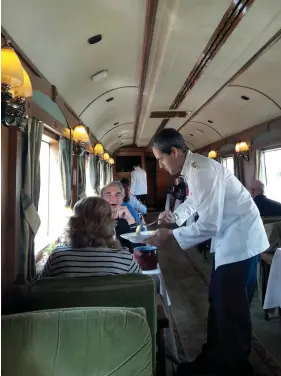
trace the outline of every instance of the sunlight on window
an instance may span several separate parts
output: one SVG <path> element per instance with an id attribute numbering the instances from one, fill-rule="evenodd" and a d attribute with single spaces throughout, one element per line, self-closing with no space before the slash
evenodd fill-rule
<path id="1" fill-rule="evenodd" d="M 269 150 L 262 152 L 264 159 L 264 166 L 265 170 L 263 174 L 264 174 L 265 178 L 265 193 L 268 198 L 274 200 L 281 202 L 281 148 Z"/>
<path id="2" fill-rule="evenodd" d="M 229 157 L 222 158 L 222 165 L 228 169 L 233 175 L 234 173 L 234 157 L 231 156 Z"/>
<path id="3" fill-rule="evenodd" d="M 59 167 L 58 158 L 58 142 L 50 143 L 47 137 L 44 136 L 41 144 L 40 159 L 40 173 L 41 177 L 40 194 L 38 209 L 38 211 L 41 221 L 41 225 L 35 238 L 35 253 L 37 253 L 49 244 L 58 239 L 65 227 L 67 218 L 69 214 L 67 210 L 64 206 L 64 201 Z"/>
<path id="4" fill-rule="evenodd" d="M 92 188 L 91 184 L 90 183 L 90 169 L 89 156 L 87 156 L 86 159 L 86 193 L 87 197 L 94 196 L 96 196 L 95 192 Z"/>

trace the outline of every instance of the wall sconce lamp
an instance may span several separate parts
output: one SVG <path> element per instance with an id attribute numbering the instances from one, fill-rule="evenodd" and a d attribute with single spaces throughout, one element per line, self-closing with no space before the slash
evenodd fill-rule
<path id="1" fill-rule="evenodd" d="M 86 129 L 84 125 L 80 124 L 75 127 L 73 133 L 73 139 L 74 143 L 73 150 L 73 154 L 77 155 L 81 155 L 84 153 L 85 149 L 85 143 L 88 143 L 89 141 L 89 136 Z"/>
<path id="2" fill-rule="evenodd" d="M 212 159 L 216 159 L 217 157 L 217 152 L 215 150 L 211 150 L 208 154 L 208 158 Z"/>
<path id="3" fill-rule="evenodd" d="M 113 158 L 110 158 L 108 162 L 109 162 L 110 165 L 114 165 L 114 163 L 115 163 Z"/>
<path id="4" fill-rule="evenodd" d="M 110 157 L 108 153 L 106 151 L 102 156 L 102 160 L 106 162 L 108 162 L 110 159 Z"/>
<path id="5" fill-rule="evenodd" d="M 14 49 L 10 46 L 10 42 L 6 41 L 5 45 L 1 49 L 1 122 L 7 126 L 18 127 L 19 130 L 24 131 L 27 124 L 28 117 L 26 114 L 26 99 L 32 97 L 32 87 L 30 79 L 27 73 L 24 69 Z"/>
<path id="6" fill-rule="evenodd" d="M 237 142 L 235 148 L 235 150 L 237 158 L 242 159 L 249 161 L 249 147 L 247 143 L 245 142 Z"/>
<path id="7" fill-rule="evenodd" d="M 99 143 L 95 145 L 94 149 L 94 153 L 96 156 L 100 156 L 101 157 L 104 153 L 104 149 L 102 145 L 102 144 Z"/>

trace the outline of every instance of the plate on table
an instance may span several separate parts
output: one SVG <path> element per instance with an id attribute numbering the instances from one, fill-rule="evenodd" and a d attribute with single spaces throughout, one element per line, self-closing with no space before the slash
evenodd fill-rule
<path id="1" fill-rule="evenodd" d="M 121 235 L 120 236 L 125 239 L 128 240 L 133 243 L 140 243 L 145 242 L 145 240 L 155 235 L 156 231 L 143 231 L 139 234 L 136 234 L 135 232 L 123 234 Z"/>

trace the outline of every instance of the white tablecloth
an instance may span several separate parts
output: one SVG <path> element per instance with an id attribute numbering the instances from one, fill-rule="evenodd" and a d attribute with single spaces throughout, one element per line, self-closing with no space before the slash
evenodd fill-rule
<path id="1" fill-rule="evenodd" d="M 268 282 L 265 299 L 264 302 L 264 309 L 269 309 L 279 307 L 281 307 L 281 248 L 278 248 L 275 253 L 272 261 Z"/>
<path id="2" fill-rule="evenodd" d="M 153 278 L 158 277 L 160 281 L 160 295 L 161 295 L 163 299 L 165 312 L 169 320 L 169 328 L 165 329 L 165 336 L 167 340 L 166 345 L 167 343 L 167 354 L 174 359 L 177 363 L 178 361 L 178 357 L 177 348 L 174 335 L 173 328 L 173 322 L 171 314 L 170 307 L 171 303 L 167 292 L 164 279 L 160 268 L 158 264 L 157 269 L 146 271 L 142 271 L 142 274 L 151 275 Z"/>

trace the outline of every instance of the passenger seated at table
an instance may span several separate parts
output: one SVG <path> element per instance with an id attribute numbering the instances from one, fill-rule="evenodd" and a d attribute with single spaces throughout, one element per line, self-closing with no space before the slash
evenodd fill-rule
<path id="1" fill-rule="evenodd" d="M 147 207 L 138 200 L 130 191 L 130 184 L 129 179 L 125 178 L 122 178 L 120 181 L 124 189 L 125 193 L 123 200 L 124 203 L 128 203 L 132 205 L 136 212 L 138 212 L 142 214 L 143 215 L 147 214 Z"/>
<path id="2" fill-rule="evenodd" d="M 264 195 L 264 184 L 259 180 L 253 180 L 251 183 L 251 193 L 255 203 L 259 210 L 260 214 L 262 217 L 273 216 L 281 216 L 281 204 L 280 202 L 269 199 Z M 281 192 L 280 190 L 280 194 L 281 196 Z"/>
<path id="3" fill-rule="evenodd" d="M 141 273 L 140 268 L 127 249 L 122 249 L 120 242 L 116 240 L 115 231 L 115 220 L 112 219 L 112 213 L 110 205 L 103 199 L 99 197 L 89 197 L 79 201 L 74 208 L 74 215 L 70 218 L 66 234 L 66 238 L 68 246 L 59 247 L 51 254 L 44 267 L 40 277 L 83 277 L 113 275 L 131 273 Z"/>
<path id="4" fill-rule="evenodd" d="M 110 204 L 112 212 L 112 218 L 116 220 L 117 224 L 116 229 L 116 234 L 118 239 L 123 247 L 128 247 L 132 252 L 133 245 L 127 240 L 121 238 L 121 235 L 125 233 L 136 232 L 136 226 L 138 223 L 134 218 L 127 207 L 123 206 L 123 197 L 125 196 L 124 189 L 122 185 L 119 181 L 113 181 L 102 189 L 101 193 L 101 197 L 103 198 Z"/>

